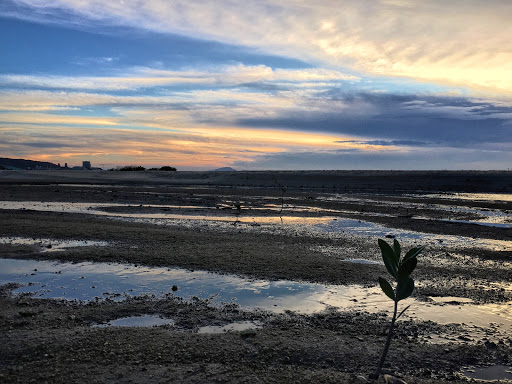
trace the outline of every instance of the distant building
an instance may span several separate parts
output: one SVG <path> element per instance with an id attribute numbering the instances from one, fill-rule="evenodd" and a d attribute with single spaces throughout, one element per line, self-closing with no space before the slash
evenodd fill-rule
<path id="1" fill-rule="evenodd" d="M 90 170 L 91 168 L 91 162 L 89 161 L 83 161 L 82 169 L 83 167 L 83 169 L 87 169 Z"/>

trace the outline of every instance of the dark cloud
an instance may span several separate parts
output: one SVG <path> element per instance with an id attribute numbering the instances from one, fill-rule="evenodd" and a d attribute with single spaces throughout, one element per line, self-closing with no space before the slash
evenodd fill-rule
<path id="1" fill-rule="evenodd" d="M 332 90 L 318 95 L 310 101 L 312 107 L 321 100 L 324 109 L 315 113 L 307 104 L 302 110 L 290 112 L 275 118 L 250 118 L 237 121 L 239 125 L 250 127 L 287 129 L 341 134 L 367 138 L 383 145 L 412 145 L 417 146 L 436 145 L 459 147 L 468 147 L 484 143 L 495 143 L 512 142 L 512 126 L 506 123 L 512 119 L 512 107 L 498 106 L 488 103 L 457 97 L 423 96 L 412 95 L 348 94 L 338 90 Z M 344 108 L 335 109 L 342 103 Z M 328 109 L 331 102 L 333 106 L 332 110 Z"/>
<path id="2" fill-rule="evenodd" d="M 67 143 L 63 142 L 64 143 L 50 142 L 23 142 L 22 144 L 26 146 L 38 148 L 57 148 L 72 147 L 76 147 L 78 146 Z"/>
<path id="3" fill-rule="evenodd" d="M 252 161 L 238 161 L 230 164 L 233 168 L 252 170 L 295 170 L 299 169 L 308 170 L 328 170 L 341 169 L 352 170 L 363 169 L 386 170 L 392 169 L 401 170 L 425 170 L 429 169 L 470 170 L 503 169 L 503 164 L 512 164 L 512 153 L 508 151 L 486 151 L 461 148 L 457 149 L 449 148 L 421 148 L 411 151 L 377 151 L 347 150 L 319 152 L 287 152 L 263 155 L 255 157 Z"/>

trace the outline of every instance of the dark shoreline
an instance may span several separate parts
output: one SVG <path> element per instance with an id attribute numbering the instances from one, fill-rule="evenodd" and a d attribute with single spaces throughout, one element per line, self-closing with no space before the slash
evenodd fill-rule
<path id="1" fill-rule="evenodd" d="M 512 192 L 512 171 L 248 171 L 226 172 L 181 171 L 175 172 L 150 171 L 134 172 L 108 171 L 11 171 L 1 170 L 0 175 L 0 184 L 63 184 L 67 183 L 123 185 L 199 186 L 277 188 L 284 186 L 292 190 L 319 190 L 345 192 L 389 193 L 428 192 L 467 192 L 508 193 Z"/>

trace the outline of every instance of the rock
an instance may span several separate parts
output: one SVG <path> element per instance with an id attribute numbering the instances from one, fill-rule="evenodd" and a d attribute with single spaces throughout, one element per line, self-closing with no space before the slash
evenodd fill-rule
<path id="1" fill-rule="evenodd" d="M 483 344 L 489 349 L 497 349 L 497 344 L 493 342 L 489 341 L 487 341 Z"/>
<path id="2" fill-rule="evenodd" d="M 392 375 L 384 374 L 383 376 L 385 380 L 386 384 L 407 384 L 405 381 Z"/>

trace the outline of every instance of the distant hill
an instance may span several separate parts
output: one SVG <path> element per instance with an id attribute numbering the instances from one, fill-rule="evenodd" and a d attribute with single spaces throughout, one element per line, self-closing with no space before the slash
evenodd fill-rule
<path id="1" fill-rule="evenodd" d="M 53 163 L 47 162 L 43 162 L 30 160 L 22 159 L 0 158 L 0 169 L 57 169 L 60 167 Z"/>
<path id="2" fill-rule="evenodd" d="M 218 168 L 211 171 L 215 172 L 236 172 L 236 170 L 230 167 L 221 167 L 223 168 Z"/>

